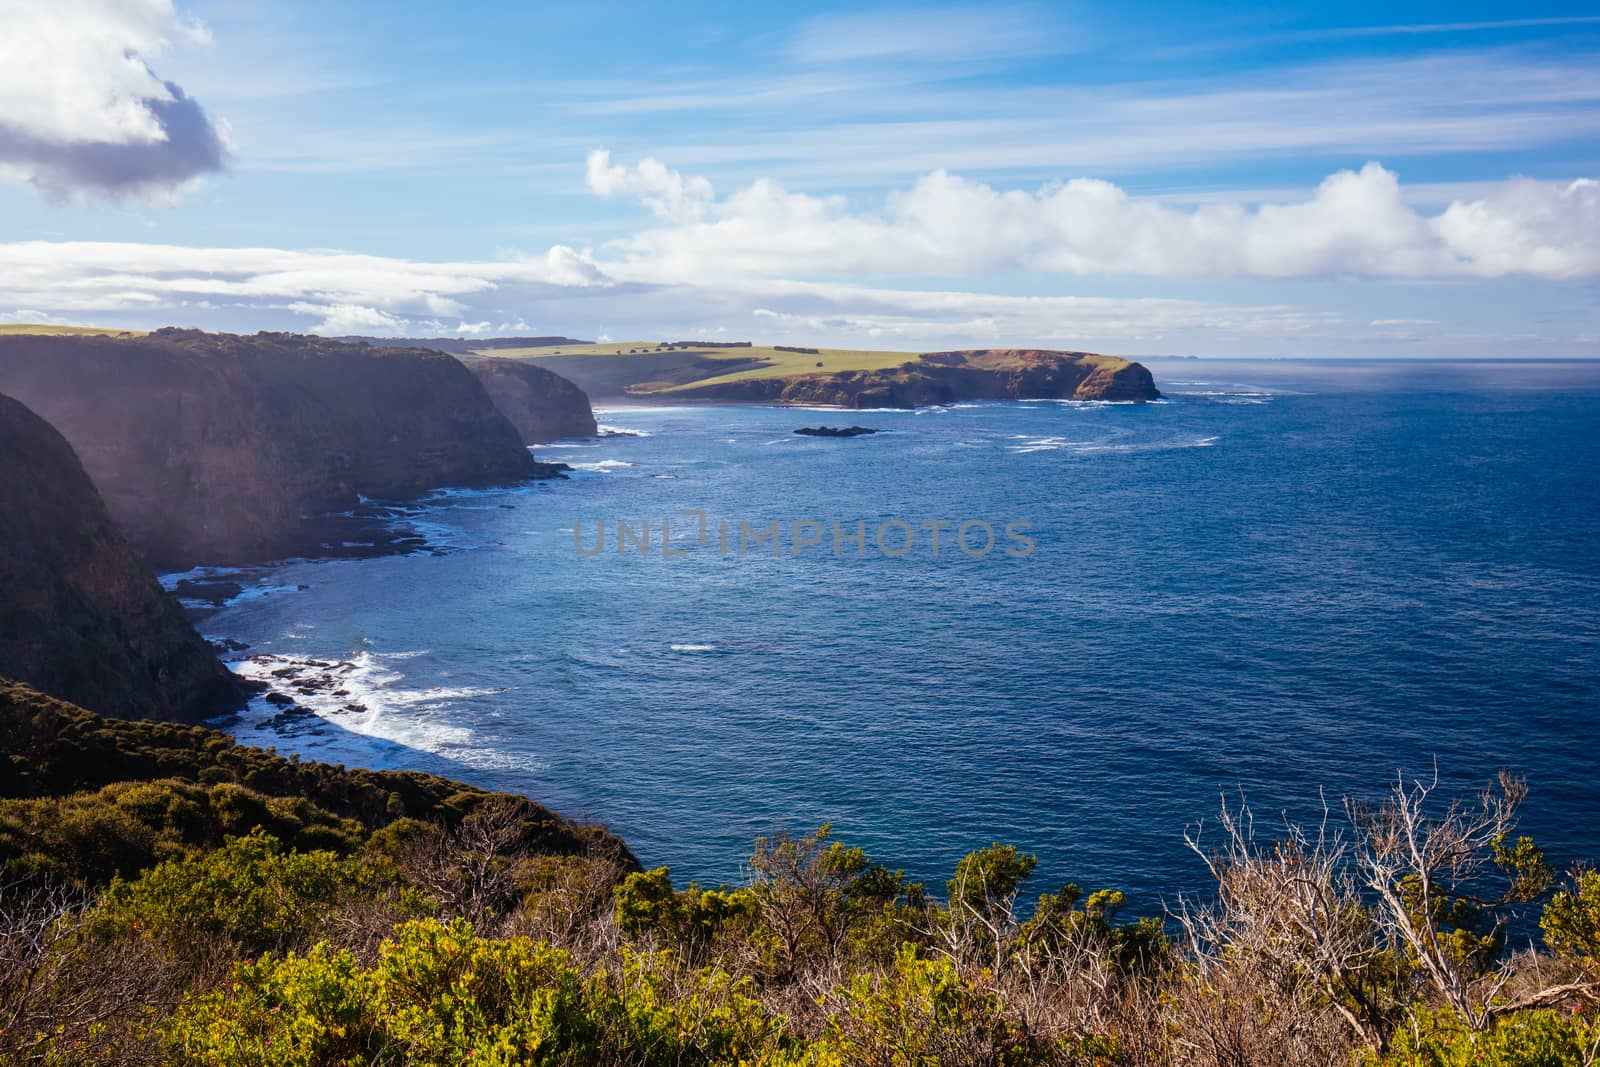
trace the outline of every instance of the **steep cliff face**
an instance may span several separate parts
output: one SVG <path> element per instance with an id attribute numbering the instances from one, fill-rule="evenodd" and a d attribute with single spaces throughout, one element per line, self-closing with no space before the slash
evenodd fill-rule
<path id="1" fill-rule="evenodd" d="M 543 473 L 474 376 L 452 357 L 428 350 L 381 348 L 286 334 L 230 335 L 163 329 L 143 338 L 0 336 L 0 391 L 15 396 L 59 429 L 74 447 L 113 515 L 136 548 L 159 567 L 182 567 L 202 563 L 255 561 L 303 551 L 306 519 L 319 513 L 352 507 L 359 497 L 405 497 L 436 487 L 506 483 Z"/>
<path id="2" fill-rule="evenodd" d="M 62 435 L 16 400 L 0 395 L 0 674 L 90 709 L 117 716 L 193 721 L 238 707 L 245 692 L 123 539 L 80 462 Z"/>
<path id="3" fill-rule="evenodd" d="M 482 384 L 495 405 L 517 430 L 525 444 L 530 445 L 563 439 L 595 436 L 598 429 L 589 398 L 576 384 L 551 371 L 522 360 L 501 358 L 466 359 L 466 364 Z"/>
<path id="4" fill-rule="evenodd" d="M 1089 353 L 1027 350 L 976 350 L 929 353 L 890 369 L 738 380 L 653 395 L 664 399 L 741 401 L 831 405 L 853 408 L 895 407 L 907 408 L 977 399 L 1047 399 L 1149 401 L 1161 397 L 1147 368 L 1122 358 Z"/>

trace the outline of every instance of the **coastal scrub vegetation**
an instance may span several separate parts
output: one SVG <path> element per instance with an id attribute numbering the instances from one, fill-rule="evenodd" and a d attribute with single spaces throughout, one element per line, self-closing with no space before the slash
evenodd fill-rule
<path id="1" fill-rule="evenodd" d="M 1449 802 L 1434 783 L 1399 779 L 1385 797 L 1340 805 L 1319 825 L 1258 831 L 1247 805 L 1232 802 L 1189 834 L 1215 889 L 1160 916 L 1130 917 L 1114 888 L 1035 887 L 1035 857 L 1000 843 L 967 854 L 940 887 L 918 884 L 821 829 L 756 840 L 737 886 L 678 886 L 666 868 L 643 869 L 614 837 L 560 820 L 527 801 L 420 775 L 358 771 L 281 759 L 204 729 L 103 718 L 16 687 L 0 686 L 0 729 L 10 762 L 0 797 L 0 1058 L 6 1064 L 445 1064 L 1116 1065 L 1519 1067 L 1600 1063 L 1600 871 L 1554 872 L 1536 843 L 1516 833 L 1525 784 L 1507 775 L 1476 796 Z"/>

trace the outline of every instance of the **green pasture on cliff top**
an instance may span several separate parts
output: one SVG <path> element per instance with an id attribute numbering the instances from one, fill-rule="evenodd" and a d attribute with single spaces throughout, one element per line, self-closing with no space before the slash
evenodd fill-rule
<path id="1" fill-rule="evenodd" d="M 543 360 L 558 357 L 618 357 L 664 355 L 674 352 L 692 353 L 704 359 L 730 364 L 728 373 L 707 375 L 671 388 L 688 388 L 741 380 L 891 368 L 917 360 L 919 353 L 902 351 L 819 349 L 815 352 L 785 351 L 773 346 L 731 347 L 725 348 L 691 344 L 669 346 L 660 342 L 641 341 L 512 349 L 483 349 L 478 354 L 486 356 Z"/>
<path id="2" fill-rule="evenodd" d="M 81 326 L 20 323 L 0 323 L 0 335 L 50 335 L 55 336 L 70 335 L 144 336 L 147 331 Z"/>

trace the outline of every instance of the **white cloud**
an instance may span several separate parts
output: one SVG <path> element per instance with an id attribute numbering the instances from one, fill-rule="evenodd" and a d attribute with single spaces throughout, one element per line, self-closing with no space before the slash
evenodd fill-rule
<path id="1" fill-rule="evenodd" d="M 31 182 L 53 192 L 165 193 L 223 165 L 227 152 L 225 129 L 211 120 L 177 85 L 161 80 L 146 62 L 174 41 L 205 42 L 204 28 L 180 18 L 170 0 L 0 0 L 0 177 Z"/>
<path id="2" fill-rule="evenodd" d="M 705 178 L 686 178 L 655 159 L 647 157 L 634 167 L 614 166 L 610 164 L 610 153 L 603 148 L 589 152 L 586 163 L 586 186 L 591 193 L 603 197 L 628 196 L 637 198 L 659 216 L 672 221 L 687 222 L 700 219 L 714 197 L 712 184 Z"/>
<path id="3" fill-rule="evenodd" d="M 1107 181 L 1079 178 L 1027 190 L 1001 190 L 939 170 L 888 197 L 880 211 L 854 211 L 843 198 L 790 193 L 771 180 L 758 180 L 720 200 L 703 200 L 692 214 L 663 212 L 652 203 L 659 189 L 689 188 L 695 183 L 651 159 L 649 169 L 611 166 L 606 158 L 607 190 L 636 194 L 672 225 L 651 228 L 615 244 L 627 262 L 607 267 L 615 275 L 649 281 L 819 275 L 955 277 L 1010 271 L 1174 277 L 1283 279 L 1345 276 L 1389 278 L 1534 276 L 1564 278 L 1600 276 L 1600 183 L 1586 179 L 1563 183 L 1516 178 L 1492 187 L 1478 200 L 1453 202 L 1440 214 L 1428 215 L 1409 205 L 1396 175 L 1375 163 L 1331 175 L 1301 202 L 1255 206 L 1214 202 L 1187 209 L 1133 196 Z"/>
<path id="4" fill-rule="evenodd" d="M 1517 274 L 1556 278 L 1600 277 L 1600 183 L 1514 180 L 1485 186 L 1441 209 L 1418 211 L 1392 173 L 1377 165 L 1334 174 L 1297 201 L 1256 206 L 1214 201 L 1188 206 L 1134 196 L 1107 182 L 1082 178 L 1031 189 L 1001 189 L 937 171 L 864 211 L 844 198 L 803 195 L 760 180 L 718 199 L 708 185 L 660 165 L 621 167 L 602 154 L 589 165 L 597 192 L 661 202 L 647 228 L 600 255 L 565 245 L 491 260 L 430 262 L 343 252 L 91 242 L 0 243 L 0 318 L 39 318 L 127 326 L 175 324 L 417 336 L 546 333 L 574 336 L 725 336 L 784 342 L 909 349 L 1029 345 L 1100 350 L 1323 355 L 1373 344 L 1468 346 L 1471 332 L 1445 301 L 1422 298 L 1391 311 L 1338 313 L 1239 285 L 1223 300 L 1070 295 L 1074 277 L 1118 274 L 1202 279 L 1192 291 L 1212 294 L 1218 278 L 1275 279 L 1341 276 L 1474 280 Z M 949 281 L 963 276 L 1023 278 L 1037 296 L 974 292 Z"/>
<path id="5" fill-rule="evenodd" d="M 1200 339 L 1294 336 L 1334 327 L 1337 317 L 1285 305 L 1233 305 L 1191 300 L 1004 296 L 947 290 L 921 291 L 759 278 L 704 284 L 619 282 L 582 253 L 558 247 L 545 256 L 483 262 L 428 263 L 336 252 L 308 252 L 261 248 L 224 249 L 135 244 L 26 242 L 0 245 L 0 308 L 24 309 L 0 318 L 145 326 L 192 324 L 233 329 L 287 328 L 330 335 L 440 336 L 543 332 L 581 336 L 656 337 L 667 333 L 886 347 L 931 348 L 978 344 L 1119 348 Z"/>
<path id="6" fill-rule="evenodd" d="M 581 253 L 559 245 L 544 256 L 520 260 L 433 263 L 332 251 L 296 251 L 267 248 L 196 248 L 168 245 L 91 242 L 22 242 L 0 245 L 0 306 L 35 308 L 49 314 L 76 316 L 143 309 L 152 323 L 172 322 L 171 313 L 189 314 L 201 307 L 228 308 L 235 318 L 258 322 L 263 313 L 284 311 L 317 320 L 308 327 L 302 320 L 295 325 L 320 333 L 377 333 L 395 335 L 431 328 L 432 332 L 478 332 L 487 328 L 488 313 L 498 314 L 494 301 L 544 292 L 604 288 L 615 283 Z M 456 319 L 458 327 L 444 327 L 438 319 Z"/>
<path id="7" fill-rule="evenodd" d="M 352 304 L 323 305 L 297 300 L 286 307 L 297 314 L 320 317 L 320 321 L 307 327 L 307 332 L 328 336 L 357 335 L 404 336 L 407 325 L 405 320 L 375 308 Z"/>

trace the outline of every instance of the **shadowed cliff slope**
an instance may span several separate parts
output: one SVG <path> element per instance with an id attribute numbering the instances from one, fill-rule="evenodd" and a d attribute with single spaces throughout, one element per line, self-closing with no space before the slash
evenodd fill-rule
<path id="1" fill-rule="evenodd" d="M 517 429 L 524 443 L 530 445 L 563 439 L 595 436 L 597 428 L 589 398 L 577 385 L 552 371 L 525 361 L 501 358 L 465 359 L 467 366 L 478 378 L 497 407 Z"/>
<path id="2" fill-rule="evenodd" d="M 544 473 L 473 375 L 454 357 L 421 349 L 379 348 L 298 335 L 261 333 L 250 337 L 168 329 L 141 338 L 0 336 L 0 391 L 16 397 L 58 428 L 73 446 L 130 542 L 156 566 L 179 568 L 201 563 L 257 561 L 315 549 L 307 544 L 307 520 L 321 513 L 351 508 L 361 496 L 401 499 L 436 487 L 502 484 Z"/>
<path id="3" fill-rule="evenodd" d="M 94 710 L 120 716 L 192 720 L 230 710 L 242 703 L 244 691 L 126 543 L 67 441 L 51 426 L 14 399 L 0 395 L 0 673 Z"/>

